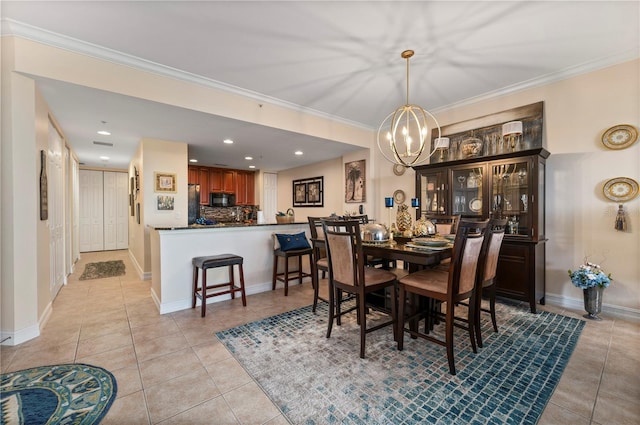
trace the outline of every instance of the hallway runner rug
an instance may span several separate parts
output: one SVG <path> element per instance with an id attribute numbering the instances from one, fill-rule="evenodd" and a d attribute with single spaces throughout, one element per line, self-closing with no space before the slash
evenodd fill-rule
<path id="1" fill-rule="evenodd" d="M 98 424 L 107 412 L 116 397 L 117 385 L 114 376 L 103 368 L 82 364 L 60 364 L 62 365 L 43 366 L 0 375 L 0 424 L 50 425 L 65 424 L 87 425 Z"/>
<path id="2" fill-rule="evenodd" d="M 79 280 L 87 280 L 121 276 L 125 274 L 125 263 L 121 260 L 113 260 L 115 261 L 95 262 L 89 263 L 85 266 L 85 270 L 80 277 Z"/>
<path id="3" fill-rule="evenodd" d="M 215 334 L 293 424 L 536 424 L 559 381 L 584 326 L 581 320 L 543 311 L 532 315 L 526 305 L 506 301 L 497 304 L 499 333 L 494 333 L 487 315 L 482 315 L 483 348 L 473 355 L 467 331 L 456 328 L 454 340 L 457 376 L 449 375 L 445 348 L 425 340 L 405 338 L 404 351 L 397 351 L 390 327 L 367 334 L 365 359 L 359 359 L 359 329 L 355 322 L 355 316 L 345 316 L 341 327 L 334 326 L 330 339 L 325 338 L 329 310 L 326 303 L 318 304 L 318 314 L 312 313 L 310 306 L 233 328 Z M 442 337 L 443 326 L 439 324 L 433 332 Z"/>

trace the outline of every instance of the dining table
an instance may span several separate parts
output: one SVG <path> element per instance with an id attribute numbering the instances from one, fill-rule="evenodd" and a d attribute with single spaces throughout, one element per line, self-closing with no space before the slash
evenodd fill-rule
<path id="1" fill-rule="evenodd" d="M 430 267 L 438 265 L 443 260 L 450 258 L 452 254 L 451 246 L 439 248 L 426 247 L 416 247 L 404 240 L 397 241 L 392 240 L 385 242 L 363 242 L 363 252 L 365 255 L 383 259 L 389 262 L 394 261 L 401 261 L 408 266 L 407 268 L 410 273 L 426 267 Z"/>

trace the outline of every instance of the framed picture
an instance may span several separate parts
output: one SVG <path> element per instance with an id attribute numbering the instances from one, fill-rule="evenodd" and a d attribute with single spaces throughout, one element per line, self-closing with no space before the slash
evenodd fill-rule
<path id="1" fill-rule="evenodd" d="M 359 160 L 345 163 L 345 203 L 361 203 L 366 201 L 366 175 L 365 160 Z"/>
<path id="2" fill-rule="evenodd" d="M 46 168 L 47 160 L 47 154 L 45 150 L 41 150 L 40 153 L 41 166 L 40 170 L 39 205 L 40 203 L 40 220 L 48 220 L 48 193 L 47 172 Z"/>
<path id="3" fill-rule="evenodd" d="M 176 174 L 166 173 L 154 172 L 155 192 L 161 192 L 176 193 Z"/>
<path id="4" fill-rule="evenodd" d="M 293 181 L 293 207 L 323 207 L 324 192 L 323 191 L 323 176 L 296 180 Z"/>
<path id="5" fill-rule="evenodd" d="M 140 213 L 140 202 L 136 203 L 136 218 L 137 224 L 140 224 L 141 220 Z"/>
<path id="6" fill-rule="evenodd" d="M 170 211 L 174 210 L 174 197 L 172 196 L 164 195 L 160 195 L 158 196 L 157 197 L 157 210 L 162 211 Z"/>

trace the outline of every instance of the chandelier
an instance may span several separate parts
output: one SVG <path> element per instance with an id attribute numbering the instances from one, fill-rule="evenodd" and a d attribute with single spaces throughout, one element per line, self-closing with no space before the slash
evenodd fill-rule
<path id="1" fill-rule="evenodd" d="M 414 54 L 414 50 L 406 50 L 401 53 L 401 57 L 406 59 L 406 104 L 398 108 L 387 116 L 380 125 L 377 135 L 377 144 L 383 156 L 390 162 L 407 167 L 415 166 L 425 161 L 437 151 L 436 145 L 430 152 L 426 147 L 429 134 L 437 128 L 437 138 L 441 138 L 441 129 L 436 119 L 432 114 L 421 107 L 409 103 L 409 60 Z M 429 119 L 434 123 L 430 127 L 428 123 Z"/>

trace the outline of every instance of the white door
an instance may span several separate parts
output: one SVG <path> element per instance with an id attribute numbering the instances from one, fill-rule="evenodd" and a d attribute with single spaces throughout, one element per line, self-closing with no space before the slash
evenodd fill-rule
<path id="1" fill-rule="evenodd" d="M 64 283 L 65 279 L 65 258 L 64 203 L 63 141 L 61 136 L 51 122 L 49 122 L 49 146 L 47 158 L 48 204 L 48 215 L 50 255 L 50 283 L 51 299 L 53 299 Z"/>
<path id="2" fill-rule="evenodd" d="M 116 182 L 116 194 L 117 198 L 116 207 L 116 249 L 124 249 L 128 248 L 129 201 L 128 174 L 119 172 L 121 173 L 117 173 Z"/>
<path id="3" fill-rule="evenodd" d="M 72 196 L 73 200 L 72 204 L 73 218 L 73 263 L 79 259 L 80 255 L 80 214 L 79 191 L 80 193 L 79 184 L 79 165 L 78 160 L 74 157 L 72 160 Z"/>
<path id="4" fill-rule="evenodd" d="M 79 196 L 80 206 L 79 210 L 80 216 L 79 222 L 80 224 L 80 252 L 95 251 L 100 251 L 104 249 L 103 237 L 104 233 L 103 226 L 103 171 L 80 170 L 80 192 Z"/>
<path id="5" fill-rule="evenodd" d="M 276 223 L 275 215 L 277 214 L 277 174 L 273 173 L 263 173 L 263 210 L 266 222 L 271 223 Z"/>
<path id="6" fill-rule="evenodd" d="M 116 177 L 117 173 L 113 172 L 104 172 L 103 182 L 104 192 L 103 194 L 104 198 L 104 250 L 115 250 L 117 247 L 116 241 L 117 237 L 117 227 L 116 223 L 117 215 L 117 190 Z"/>

